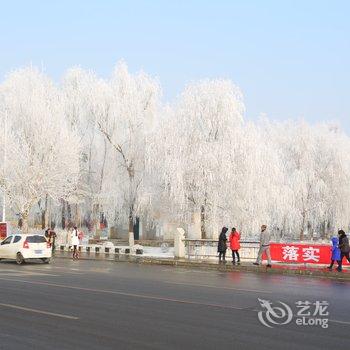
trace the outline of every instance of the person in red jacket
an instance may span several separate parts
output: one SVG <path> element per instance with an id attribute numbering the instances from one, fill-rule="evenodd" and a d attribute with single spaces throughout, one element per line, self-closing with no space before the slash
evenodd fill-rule
<path id="1" fill-rule="evenodd" d="M 235 257 L 237 257 L 237 264 L 240 264 L 240 259 L 239 252 L 238 252 L 240 248 L 240 233 L 233 227 L 229 237 L 230 247 L 230 248 L 232 252 L 232 263 L 236 265 L 236 261 Z"/>

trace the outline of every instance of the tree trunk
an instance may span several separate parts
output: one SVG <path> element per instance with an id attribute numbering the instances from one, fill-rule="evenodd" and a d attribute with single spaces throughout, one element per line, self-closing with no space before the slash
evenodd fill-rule
<path id="1" fill-rule="evenodd" d="M 92 213 L 93 221 L 93 231 L 95 236 L 97 235 L 97 231 L 98 231 L 100 227 L 99 226 L 100 221 L 99 212 L 99 207 L 100 207 L 98 203 L 94 204 L 93 205 L 93 211 L 92 209 L 93 215 Z"/>
<path id="2" fill-rule="evenodd" d="M 65 209 L 65 201 L 63 198 L 61 201 L 62 208 L 61 209 L 61 225 L 62 229 L 65 229 L 66 222 Z"/>
<path id="3" fill-rule="evenodd" d="M 100 229 L 101 217 L 101 208 L 102 206 L 98 203 L 93 205 L 93 213 L 94 223 L 95 221 L 94 230 L 96 236 L 96 234 L 98 229 Z M 99 191 L 101 194 L 102 189 L 104 176 L 106 160 L 107 148 L 107 143 L 105 137 L 104 139 L 104 152 L 102 165 L 100 177 Z"/>
<path id="4" fill-rule="evenodd" d="M 306 213 L 307 212 L 303 211 L 302 216 L 302 224 L 300 234 L 299 240 L 302 241 L 304 240 L 304 233 L 305 225 Z"/>
<path id="5" fill-rule="evenodd" d="M 134 189 L 134 169 L 132 164 L 130 164 L 127 169 L 129 178 L 129 246 L 135 245 L 134 244 L 134 238 L 135 240 L 134 233 L 134 217 L 135 213 L 134 212 L 135 198 L 133 193 Z"/>
<path id="6" fill-rule="evenodd" d="M 52 224 L 52 213 L 51 202 L 51 198 L 47 196 L 48 197 L 46 202 L 46 206 L 47 210 L 46 208 L 47 226 L 50 227 L 52 229 L 53 229 Z"/>
<path id="7" fill-rule="evenodd" d="M 21 231 L 22 230 L 23 224 L 23 220 L 21 216 L 20 216 L 18 220 L 18 227 Z"/>
<path id="8" fill-rule="evenodd" d="M 103 183 L 105 168 L 106 161 L 107 149 L 107 143 L 105 137 L 104 139 L 104 152 L 102 166 L 100 178 L 100 184 L 99 189 L 101 193 Z"/>
<path id="9" fill-rule="evenodd" d="M 201 237 L 202 239 L 206 239 L 207 237 L 206 233 L 205 218 L 205 207 L 206 206 L 202 205 L 200 210 L 201 226 Z"/>
<path id="10" fill-rule="evenodd" d="M 133 210 L 134 209 L 130 208 L 129 217 L 129 245 L 131 248 L 134 244 L 134 235 L 133 228 L 134 224 L 133 215 Z"/>
<path id="11" fill-rule="evenodd" d="M 78 204 L 76 202 L 75 207 L 75 221 L 74 219 L 75 225 L 79 227 L 80 226 L 79 221 L 80 223 L 79 216 Z"/>
<path id="12" fill-rule="evenodd" d="M 46 223 L 48 222 L 47 219 L 47 194 L 45 197 L 45 208 L 41 210 L 41 228 L 44 230 L 46 227 Z"/>
<path id="13" fill-rule="evenodd" d="M 130 207 L 129 214 L 129 220 L 128 225 L 129 223 L 128 227 L 129 225 L 129 232 L 133 232 L 134 222 L 133 211 Z"/>
<path id="14" fill-rule="evenodd" d="M 321 239 L 325 239 L 327 235 L 327 224 L 326 219 L 324 222 L 323 220 L 321 231 Z"/>
<path id="15" fill-rule="evenodd" d="M 46 228 L 46 209 L 45 209 L 41 211 L 41 228 L 44 229 Z"/>
<path id="16" fill-rule="evenodd" d="M 72 215 L 71 206 L 67 201 L 67 209 L 68 223 L 68 227 L 71 227 L 72 221 Z"/>
<path id="17" fill-rule="evenodd" d="M 41 212 L 41 228 L 44 229 L 47 227 L 48 220 L 47 219 L 47 215 L 48 201 L 48 197 L 46 194 L 45 199 L 44 207 L 41 206 L 42 201 L 40 198 L 38 205 L 39 203 L 39 208 Z"/>
<path id="18" fill-rule="evenodd" d="M 91 192 L 92 192 L 91 174 L 92 172 L 92 150 L 95 134 L 96 133 L 93 133 L 91 138 L 90 139 L 89 149 L 88 164 L 88 175 L 87 182 Z"/>
<path id="19" fill-rule="evenodd" d="M 25 212 L 21 213 L 22 225 L 21 229 L 23 233 L 28 233 L 29 229 L 28 220 L 29 212 L 27 211 L 23 211 Z"/>

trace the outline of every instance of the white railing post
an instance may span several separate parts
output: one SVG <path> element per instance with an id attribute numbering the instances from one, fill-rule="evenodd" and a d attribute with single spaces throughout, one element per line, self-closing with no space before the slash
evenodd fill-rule
<path id="1" fill-rule="evenodd" d="M 175 258 L 184 258 L 185 256 L 185 247 L 184 238 L 185 238 L 184 234 L 185 232 L 183 228 L 177 228 L 177 231 L 175 232 L 174 239 L 174 254 Z"/>

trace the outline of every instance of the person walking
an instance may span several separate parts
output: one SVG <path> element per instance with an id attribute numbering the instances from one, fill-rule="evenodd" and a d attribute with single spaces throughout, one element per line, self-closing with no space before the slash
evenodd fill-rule
<path id="1" fill-rule="evenodd" d="M 56 231 L 50 230 L 49 233 L 48 239 L 52 249 L 52 254 L 54 254 L 55 250 L 55 242 L 57 235 L 55 232 Z"/>
<path id="2" fill-rule="evenodd" d="M 272 268 L 271 263 L 270 243 L 270 235 L 265 224 L 261 226 L 260 241 L 260 246 L 256 262 L 252 263 L 255 265 L 260 265 L 262 261 L 262 257 L 263 253 L 266 253 L 268 260 L 267 268 Z"/>
<path id="3" fill-rule="evenodd" d="M 344 257 L 348 260 L 349 264 L 350 262 L 350 251 L 349 240 L 344 231 L 343 230 L 339 230 L 338 232 L 339 242 L 339 246 L 341 254 L 340 259 L 340 264 L 337 269 L 340 273 L 342 270 L 342 261 Z"/>
<path id="4" fill-rule="evenodd" d="M 331 271 L 336 260 L 339 268 L 339 265 L 341 268 L 341 251 L 338 245 L 339 245 L 339 241 L 338 237 L 333 237 L 331 240 L 332 244 L 331 251 L 331 263 L 329 267 L 327 268 Z"/>
<path id="5" fill-rule="evenodd" d="M 71 234 L 71 244 L 73 247 L 73 260 L 79 259 L 79 254 L 78 250 L 79 242 L 79 236 L 78 238 L 79 233 L 77 227 L 78 226 L 74 226 L 74 228 Z"/>
<path id="6" fill-rule="evenodd" d="M 44 234 L 46 239 L 49 240 L 50 231 L 50 227 L 48 227 L 45 231 L 45 233 Z"/>
<path id="7" fill-rule="evenodd" d="M 229 239 L 230 244 L 230 248 L 232 252 L 232 262 L 235 266 L 236 262 L 236 259 L 235 259 L 237 256 L 237 264 L 240 264 L 240 256 L 238 250 L 239 252 L 240 246 L 240 233 L 233 227 L 230 234 Z"/>
<path id="8" fill-rule="evenodd" d="M 81 230 L 78 235 L 79 243 L 81 245 L 82 245 L 82 241 L 84 237 L 84 234 Z"/>
<path id="9" fill-rule="evenodd" d="M 226 262 L 225 258 L 227 247 L 227 240 L 226 233 L 228 230 L 228 228 L 227 227 L 223 227 L 219 237 L 218 246 L 219 259 L 219 263 L 221 263 L 221 261 Z"/>

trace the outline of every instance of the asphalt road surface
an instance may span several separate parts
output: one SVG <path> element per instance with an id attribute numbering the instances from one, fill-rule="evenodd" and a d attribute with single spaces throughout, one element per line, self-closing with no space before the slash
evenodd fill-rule
<path id="1" fill-rule="evenodd" d="M 96 261 L 76 261 L 57 259 L 50 265 L 31 263 L 21 266 L 8 262 L 0 262 L 0 349 L 8 350 L 53 349 L 163 349 L 283 349 L 344 349 L 350 346 L 350 283 L 301 277 L 233 272 L 224 272 L 183 269 L 172 267 L 154 266 Z M 265 313 L 257 299 L 270 300 L 274 308 Z M 299 321 L 298 311 L 316 313 L 319 321 L 307 316 L 303 321 Z M 295 305 L 297 301 L 310 302 L 309 309 L 303 310 Z M 296 325 L 297 322 L 318 322 L 318 325 Z M 321 322 L 328 322 L 328 328 L 321 327 Z M 318 303 L 323 301 L 329 303 L 328 307 Z M 259 310 L 262 320 L 267 326 L 259 322 Z"/>

